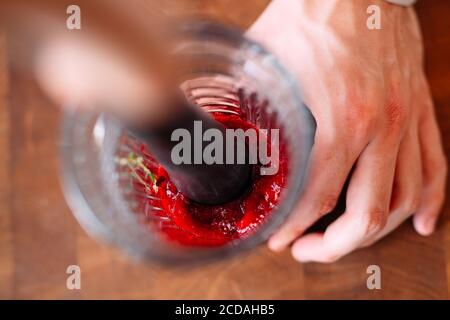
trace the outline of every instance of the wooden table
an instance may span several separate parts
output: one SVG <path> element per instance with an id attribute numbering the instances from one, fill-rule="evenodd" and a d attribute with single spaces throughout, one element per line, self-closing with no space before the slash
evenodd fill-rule
<path id="1" fill-rule="evenodd" d="M 437 232 L 428 238 L 417 235 L 409 221 L 392 234 L 372 247 L 358 251 L 333 264 L 297 264 L 288 253 L 274 254 L 263 247 L 245 256 L 194 270 L 175 271 L 132 263 L 115 250 L 102 245 L 89 238 L 76 222 L 63 199 L 58 179 L 57 143 L 59 120 L 59 112 L 41 93 L 31 78 L 9 68 L 5 35 L 0 35 L 0 298 L 247 298 L 274 298 L 285 299 L 320 298 L 364 298 L 375 299 L 398 298 L 448 298 L 450 285 L 450 204 L 446 204 Z M 427 69 L 447 154 L 450 150 L 450 3 L 446 0 L 421 0 L 417 8 L 423 25 L 427 60 Z M 268 1 L 198 0 L 189 5 L 187 0 L 182 10 L 200 10 L 246 29 L 264 8 Z M 382 290 L 368 290 L 366 286 L 366 267 L 372 264 L 380 265 L 382 272 Z M 66 287 L 66 267 L 73 264 L 80 265 L 82 272 L 82 289 L 70 291 Z"/>

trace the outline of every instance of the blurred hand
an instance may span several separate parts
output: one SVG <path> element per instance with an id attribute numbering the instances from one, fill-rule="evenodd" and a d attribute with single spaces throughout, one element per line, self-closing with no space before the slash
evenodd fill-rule
<path id="1" fill-rule="evenodd" d="M 388 4 L 382 0 L 358 1 L 336 0 L 300 1 L 278 1 L 274 0 L 249 30 L 248 35 L 274 52 L 297 79 L 305 100 L 318 123 L 306 187 L 295 211 L 287 222 L 269 239 L 269 247 L 277 252 L 292 244 L 292 255 L 299 261 L 332 262 L 358 248 L 370 245 L 390 232 L 412 215 L 415 229 L 424 236 L 433 232 L 443 202 L 447 168 L 431 98 L 423 68 L 423 51 L 419 25 L 413 9 Z M 346 212 L 322 233 L 303 235 L 304 231 L 322 216 L 333 209 L 346 179 L 355 164 L 355 169 L 351 177 L 346 200 Z M 367 7 L 376 3 L 381 9 L 381 30 L 369 30 L 366 25 Z"/>
<path id="2" fill-rule="evenodd" d="M 82 24 L 80 30 L 68 29 L 66 25 L 66 11 L 70 2 L 49 0 L 32 1 L 26 0 L 1 0 L 0 5 L 0 30 L 5 29 L 8 34 L 10 48 L 15 48 L 19 54 L 11 54 L 11 63 L 35 74 L 40 85 L 44 92 L 55 101 L 57 105 L 79 109 L 92 109 L 106 111 L 117 115 L 122 119 L 136 126 L 148 125 L 152 123 L 158 124 L 178 110 L 179 99 L 174 97 L 179 90 L 175 80 L 179 68 L 178 61 L 169 55 L 174 39 L 171 26 L 175 23 L 164 14 L 159 3 L 154 1 L 129 0 L 125 6 L 122 0 L 80 0 L 76 2 L 80 8 Z"/>

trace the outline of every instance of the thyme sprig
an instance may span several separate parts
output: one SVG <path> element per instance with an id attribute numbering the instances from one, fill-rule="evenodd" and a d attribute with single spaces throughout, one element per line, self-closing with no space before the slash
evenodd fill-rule
<path id="1" fill-rule="evenodd" d="M 144 163 L 144 160 L 142 156 L 137 156 L 134 152 L 130 152 L 127 157 L 118 158 L 118 163 L 120 166 L 124 166 L 128 167 L 131 171 L 133 177 L 137 179 L 148 191 L 151 187 L 156 192 L 158 192 L 158 187 L 156 184 L 157 180 L 156 177 Z M 137 171 L 139 168 L 143 171 L 145 178 L 150 178 L 152 183 L 152 187 L 141 177 Z"/>

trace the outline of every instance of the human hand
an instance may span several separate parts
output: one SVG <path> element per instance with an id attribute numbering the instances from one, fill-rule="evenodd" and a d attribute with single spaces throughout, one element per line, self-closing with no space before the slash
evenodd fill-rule
<path id="1" fill-rule="evenodd" d="M 295 211 L 288 220 L 269 240 L 269 247 L 278 252 L 292 243 L 292 255 L 299 261 L 332 262 L 358 248 L 370 245 L 392 231 L 411 215 L 417 233 L 428 235 L 433 232 L 444 198 L 447 166 L 434 113 L 432 101 L 423 68 L 423 51 L 419 25 L 413 9 L 388 4 L 384 1 L 321 0 L 317 1 L 278 1 L 274 0 L 249 30 L 248 36 L 263 44 L 276 55 L 297 79 L 305 100 L 318 123 L 306 186 Z M 304 231 L 321 217 L 333 209 L 346 179 L 355 164 L 346 196 L 346 212 L 327 228 L 323 234 L 316 233 L 303 235 Z M 369 30 L 366 25 L 367 7 L 376 3 L 381 9 L 381 30 Z"/>
<path id="2" fill-rule="evenodd" d="M 50 0 L 33 1 L 21 0 L 1 0 L 0 5 L 0 30 L 5 30 L 10 40 L 9 46 L 19 53 L 11 55 L 10 63 L 35 75 L 38 83 L 46 94 L 60 107 L 110 112 L 135 127 L 153 124 L 159 124 L 171 116 L 179 108 L 179 88 L 175 78 L 180 67 L 178 60 L 168 55 L 174 42 L 172 26 L 174 22 L 165 15 L 160 4 L 156 2 L 128 1 L 126 7 L 121 0 L 78 0 L 77 5 L 79 11 L 77 15 L 70 10 L 67 2 Z M 74 29 L 65 23 L 73 20 L 74 15 L 80 26 Z"/>

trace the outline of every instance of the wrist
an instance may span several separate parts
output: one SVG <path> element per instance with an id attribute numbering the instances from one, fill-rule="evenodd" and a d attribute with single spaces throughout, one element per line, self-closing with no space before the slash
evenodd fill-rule
<path id="1" fill-rule="evenodd" d="M 404 6 L 411 6 L 417 2 L 417 0 L 384 0 L 386 1 L 393 4 Z"/>

